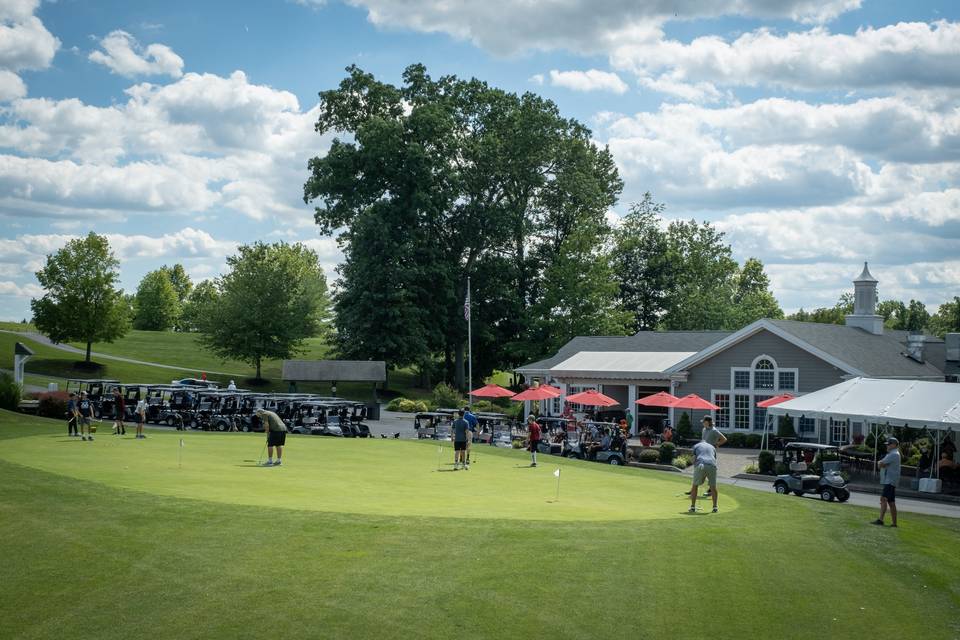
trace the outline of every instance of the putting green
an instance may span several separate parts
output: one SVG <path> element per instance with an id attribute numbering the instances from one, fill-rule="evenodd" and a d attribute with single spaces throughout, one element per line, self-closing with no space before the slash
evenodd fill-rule
<path id="1" fill-rule="evenodd" d="M 376 515 L 573 521 L 643 520 L 682 517 L 688 505 L 679 495 L 685 489 L 680 477 L 658 472 L 608 467 L 542 455 L 540 467 L 530 468 L 525 452 L 474 447 L 475 461 L 470 471 L 453 471 L 450 442 L 440 452 L 438 443 L 375 439 L 342 439 L 302 436 L 288 437 L 284 466 L 275 469 L 255 466 L 265 441 L 262 435 L 242 434 L 151 432 L 145 441 L 101 433 L 93 443 L 60 435 L 36 435 L 5 440 L 0 458 L 37 469 L 115 487 L 158 494 L 226 503 Z M 735 499 L 723 497 L 724 514 L 736 507 Z M 559 501 L 555 471 L 561 468 Z"/>

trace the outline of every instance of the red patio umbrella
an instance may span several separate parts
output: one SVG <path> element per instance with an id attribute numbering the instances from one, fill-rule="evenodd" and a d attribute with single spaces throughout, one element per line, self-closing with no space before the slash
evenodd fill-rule
<path id="1" fill-rule="evenodd" d="M 663 407 L 671 407 L 679 398 L 669 393 L 661 391 L 643 398 L 636 400 L 636 404 L 644 406 Z"/>
<path id="2" fill-rule="evenodd" d="M 720 408 L 716 405 L 702 398 L 696 394 L 690 394 L 679 399 L 669 406 L 673 408 L 677 408 L 699 410 L 716 410 Z"/>
<path id="3" fill-rule="evenodd" d="M 618 401 L 595 390 L 589 390 L 583 392 L 567 396 L 566 401 L 570 403 L 591 406 L 610 406 L 619 405 Z"/>
<path id="4" fill-rule="evenodd" d="M 518 401 L 533 401 L 551 399 L 557 397 L 559 394 L 554 391 L 552 387 L 544 386 L 540 386 L 536 387 L 532 387 L 512 396 L 511 400 Z"/>
<path id="5" fill-rule="evenodd" d="M 767 408 L 795 398 L 793 394 L 785 393 L 787 394 L 782 394 L 757 403 L 756 406 L 759 408 Z"/>
<path id="6" fill-rule="evenodd" d="M 498 398 L 503 397 L 511 397 L 515 395 L 513 392 L 498 385 L 494 384 L 488 384 L 483 387 L 474 390 L 470 392 L 470 395 L 478 397 Z"/>

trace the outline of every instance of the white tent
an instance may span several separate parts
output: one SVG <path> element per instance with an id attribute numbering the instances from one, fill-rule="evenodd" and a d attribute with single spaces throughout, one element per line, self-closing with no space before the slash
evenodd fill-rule
<path id="1" fill-rule="evenodd" d="M 773 406 L 768 409 L 768 416 L 805 416 L 809 418 L 833 418 L 839 420 L 851 420 L 944 431 L 960 429 L 960 384 L 952 383 L 905 380 L 854 378 L 844 382 Z"/>

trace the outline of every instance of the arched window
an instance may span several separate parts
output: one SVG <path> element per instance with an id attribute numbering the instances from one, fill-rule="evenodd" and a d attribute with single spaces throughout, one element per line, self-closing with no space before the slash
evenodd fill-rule
<path id="1" fill-rule="evenodd" d="M 761 358 L 754 364 L 754 383 L 753 388 L 760 390 L 773 390 L 775 387 L 775 374 L 776 368 L 774 363 L 770 360 L 766 358 Z"/>

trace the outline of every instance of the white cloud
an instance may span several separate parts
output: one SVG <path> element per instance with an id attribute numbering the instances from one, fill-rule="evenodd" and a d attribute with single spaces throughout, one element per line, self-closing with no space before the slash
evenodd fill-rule
<path id="1" fill-rule="evenodd" d="M 106 66 L 113 72 L 126 77 L 134 77 L 144 75 L 167 75 L 174 78 L 180 78 L 184 62 L 170 47 L 162 44 L 151 44 L 143 48 L 132 35 L 122 30 L 115 30 L 99 41 L 102 49 L 91 52 L 88 58 L 94 62 Z"/>
<path id="2" fill-rule="evenodd" d="M 696 38 L 690 44 L 658 37 L 617 43 L 610 52 L 611 65 L 618 70 L 631 72 L 642 78 L 653 80 L 668 80 L 673 83 L 779 87 L 799 90 L 952 87 L 960 86 L 960 23 L 940 21 L 933 23 L 900 23 L 879 28 L 863 28 L 852 34 L 833 34 L 821 26 L 804 32 L 779 34 L 765 28 L 743 34 L 731 42 L 713 35 Z"/>
<path id="3" fill-rule="evenodd" d="M 47 31 L 42 22 L 32 14 L 39 3 L 35 0 L 6 0 L 0 4 L 0 102 L 9 101 L 26 95 L 26 86 L 16 72 L 24 70 L 37 70 L 49 67 L 61 42 Z"/>
<path id="4" fill-rule="evenodd" d="M 539 86 L 541 86 L 544 84 L 545 78 L 543 74 L 538 73 L 531 76 L 528 81 Z"/>
<path id="5" fill-rule="evenodd" d="M 27 297 L 38 297 L 42 296 L 44 292 L 42 288 L 38 285 L 30 283 L 23 285 L 19 285 L 11 281 L 0 281 L 0 295 L 6 296 Z"/>
<path id="6" fill-rule="evenodd" d="M 5 70 L 0 70 L 0 102 L 7 102 L 25 96 L 27 91 L 25 84 L 19 76 L 11 71 Z"/>
<path id="7" fill-rule="evenodd" d="M 619 94 L 626 93 L 629 89 L 628 85 L 615 73 L 601 71 L 596 69 L 592 69 L 585 71 L 566 71 L 550 70 L 551 85 L 582 92 L 597 91 L 607 91 Z"/>
<path id="8" fill-rule="evenodd" d="M 450 2 L 446 0 L 347 0 L 350 4 L 367 9 L 370 23 L 385 28 L 403 28 L 428 33 L 444 33 L 473 43 L 496 54 L 509 55 L 528 50 L 562 49 L 594 53 L 606 50 L 613 42 L 635 39 L 668 20 L 687 20 L 732 15 L 749 17 L 782 18 L 803 22 L 823 23 L 860 6 L 862 0 L 716 0 L 710 3 L 699 0 L 610 0 L 600 3 L 589 0 L 543 0 L 536 2 L 516 2 L 512 0 L 489 0 L 485 2 Z"/>

